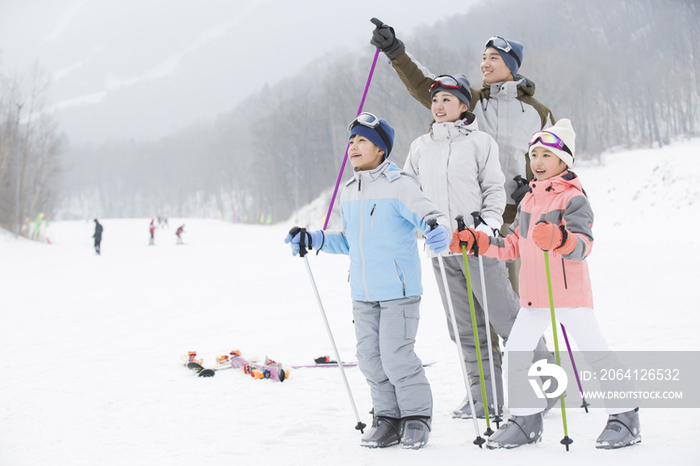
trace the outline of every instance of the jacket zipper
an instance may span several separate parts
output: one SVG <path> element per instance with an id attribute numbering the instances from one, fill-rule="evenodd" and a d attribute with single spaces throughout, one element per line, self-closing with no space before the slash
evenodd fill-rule
<path id="1" fill-rule="evenodd" d="M 374 215 L 373 217 L 376 208 L 376 204 L 374 204 L 372 209 L 370 213 L 371 222 L 370 227 L 370 231 L 373 231 Z"/>
<path id="2" fill-rule="evenodd" d="M 565 265 L 563 257 L 562 260 L 562 270 L 563 274 L 564 284 L 565 289 L 568 289 L 568 285 L 567 283 Z"/>
<path id="3" fill-rule="evenodd" d="M 394 260 L 395 270 L 398 279 L 402 286 L 403 294 L 404 298 L 406 296 L 406 292 L 405 281 L 401 278 L 405 275 L 402 269 L 396 260 Z"/>
<path id="4" fill-rule="evenodd" d="M 358 239 L 358 243 L 362 267 L 361 268 L 361 272 L 362 282 L 365 293 L 366 301 L 369 301 L 369 291 L 367 286 L 365 265 L 366 266 L 364 254 L 363 243 L 363 217 L 361 214 L 360 216 L 359 235 Z M 360 212 L 364 211 L 363 210 L 364 200 L 361 200 L 360 208 Z"/>

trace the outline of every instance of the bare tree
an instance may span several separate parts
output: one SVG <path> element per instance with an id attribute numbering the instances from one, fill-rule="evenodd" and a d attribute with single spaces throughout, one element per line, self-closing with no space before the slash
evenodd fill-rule
<path id="1" fill-rule="evenodd" d="M 39 213 L 53 210 L 56 200 L 56 180 L 59 167 L 59 157 L 61 153 L 61 144 L 55 121 L 48 112 L 45 99 L 49 83 L 48 79 L 36 65 L 28 78 L 0 76 L 0 200 L 0 224 L 7 228 L 25 236 L 29 236 L 29 219 L 33 218 Z M 19 119 L 21 110 L 23 118 Z"/>

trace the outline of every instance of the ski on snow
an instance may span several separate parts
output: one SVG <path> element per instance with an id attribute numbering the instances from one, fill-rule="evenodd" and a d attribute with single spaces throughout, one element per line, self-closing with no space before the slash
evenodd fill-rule
<path id="1" fill-rule="evenodd" d="M 207 368 L 202 365 L 203 360 L 201 358 L 197 358 L 197 352 L 191 351 L 186 355 L 181 356 L 181 358 L 185 363 L 185 367 L 186 367 L 196 373 L 201 377 L 210 377 L 214 376 L 217 370 L 227 369 L 231 367 L 228 363 L 224 361 L 223 357 L 217 357 L 217 365 Z"/>
<path id="2" fill-rule="evenodd" d="M 284 369 L 281 364 L 266 358 L 265 363 L 261 364 L 253 361 L 249 361 L 241 357 L 241 351 L 235 350 L 226 355 L 217 357 L 217 365 L 207 368 L 202 365 L 202 359 L 197 359 L 197 352 L 191 351 L 181 357 L 185 362 L 185 366 L 195 372 L 201 377 L 210 377 L 214 376 L 216 371 L 224 369 L 235 368 L 240 368 L 245 373 L 256 379 L 271 379 L 275 381 L 282 382 L 289 377 L 289 370 Z"/>
<path id="3" fill-rule="evenodd" d="M 291 367 L 295 369 L 302 368 L 310 368 L 333 367 L 338 367 L 338 361 L 331 360 L 330 356 L 322 356 L 314 359 L 314 364 L 291 365 Z M 342 365 L 344 367 L 353 367 L 357 366 L 358 362 L 343 362 Z"/>
<path id="4" fill-rule="evenodd" d="M 337 361 L 331 360 L 329 356 L 322 356 L 314 359 L 314 364 L 304 364 L 294 365 L 290 366 L 294 369 L 309 368 L 321 368 L 338 367 Z M 343 362 L 342 365 L 344 367 L 356 367 L 359 363 L 356 361 L 351 361 L 349 362 Z M 434 362 L 430 362 L 428 363 L 422 363 L 423 367 L 433 366 Z"/>

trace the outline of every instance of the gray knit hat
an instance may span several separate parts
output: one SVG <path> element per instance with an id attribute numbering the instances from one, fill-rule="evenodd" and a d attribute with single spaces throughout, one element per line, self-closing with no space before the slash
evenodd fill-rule
<path id="1" fill-rule="evenodd" d="M 469 107 L 472 96 L 470 88 L 470 84 L 467 78 L 464 74 L 458 74 L 454 75 L 441 75 L 435 78 L 434 84 L 430 87 L 431 99 L 437 92 L 444 91 L 450 93 L 456 96 L 460 101 L 464 103 Z"/>

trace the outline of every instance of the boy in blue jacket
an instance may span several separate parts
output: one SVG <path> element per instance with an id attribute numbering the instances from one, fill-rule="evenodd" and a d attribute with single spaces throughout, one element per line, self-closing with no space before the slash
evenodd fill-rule
<path id="1" fill-rule="evenodd" d="M 414 350 L 422 291 L 421 266 L 415 233 L 418 229 L 426 234 L 426 245 L 437 253 L 447 250 L 450 238 L 449 221 L 422 192 L 416 179 L 387 160 L 394 142 L 394 130 L 386 121 L 364 112 L 349 125 L 350 139 L 348 154 L 355 174 L 345 185 L 340 201 L 343 231 L 309 231 L 310 248 L 334 254 L 350 255 L 350 279 L 359 366 L 370 388 L 374 411 L 372 427 L 362 437 L 361 445 L 369 448 L 384 447 L 400 443 L 403 448 L 418 449 L 427 443 L 431 426 L 432 406 L 432 393 L 421 362 Z M 300 237 L 298 233 L 293 237 L 289 233 L 284 242 L 290 243 L 294 255 L 298 254 Z M 432 218 L 439 223 L 432 231 L 427 223 Z"/>

